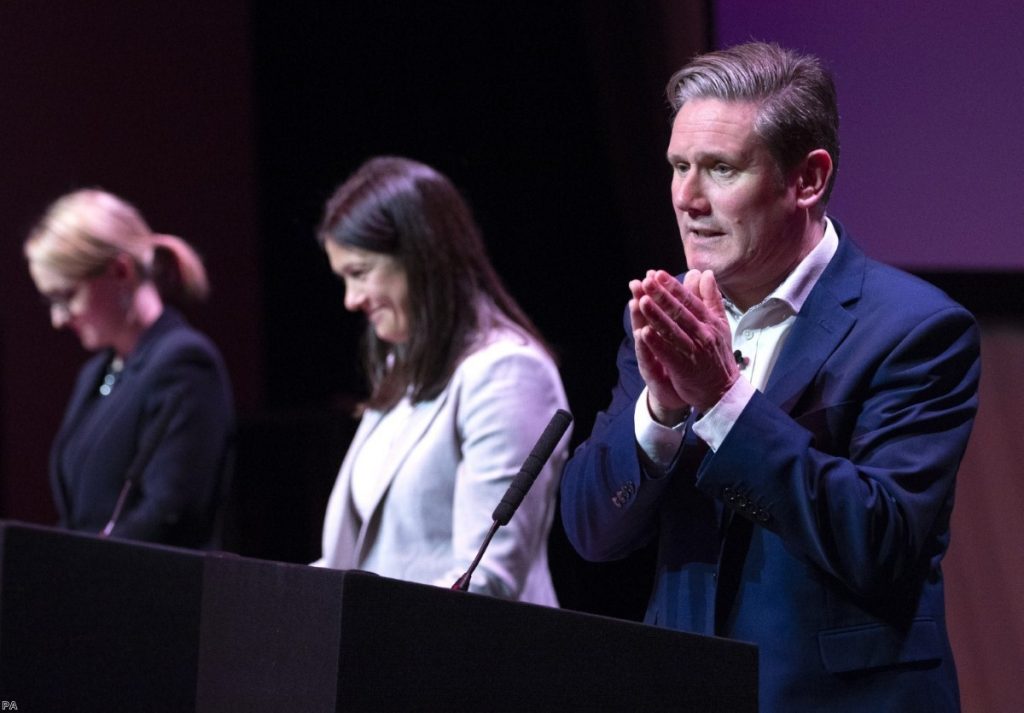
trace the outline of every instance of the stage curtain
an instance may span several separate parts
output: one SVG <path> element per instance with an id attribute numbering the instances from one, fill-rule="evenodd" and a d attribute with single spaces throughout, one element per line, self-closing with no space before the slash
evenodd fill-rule
<path id="1" fill-rule="evenodd" d="M 1024 406 L 1024 382 L 1019 374 L 1024 361 L 1024 325 L 1005 323 L 982 323 L 982 372 L 979 413 L 958 477 L 951 545 L 943 566 L 946 582 L 948 624 L 960 679 L 963 710 L 967 713 L 984 713 L 1024 711 L 1024 688 L 1020 684 L 1024 653 L 1024 543 L 1021 524 L 1024 511 L 1024 432 L 1020 420 Z"/>

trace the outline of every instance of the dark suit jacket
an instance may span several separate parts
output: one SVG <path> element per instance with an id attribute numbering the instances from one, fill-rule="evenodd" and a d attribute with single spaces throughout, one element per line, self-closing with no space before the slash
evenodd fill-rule
<path id="1" fill-rule="evenodd" d="M 99 353 L 82 367 L 51 453 L 51 483 L 62 527 L 98 533 L 110 518 L 127 476 L 137 478 L 112 536 L 189 547 L 215 546 L 216 517 L 232 458 L 234 419 L 229 379 L 217 349 L 207 338 L 190 327 L 178 312 L 168 307 L 154 325 L 144 333 L 134 352 L 127 357 L 122 373 L 108 397 L 97 393 L 112 352 Z"/>
<path id="2" fill-rule="evenodd" d="M 764 391 L 756 393 L 717 452 L 712 453 L 689 430 L 676 462 L 662 478 L 646 473 L 639 462 L 633 422 L 633 408 L 642 388 L 629 328 L 618 359 L 620 378 L 608 410 L 599 415 L 592 434 L 565 467 L 562 485 L 562 515 L 568 537 L 583 556 L 595 560 L 617 559 L 658 538 L 657 574 L 646 620 L 655 625 L 749 641 L 759 645 L 761 710 L 768 711 L 958 711 L 958 687 L 945 624 L 940 561 L 947 549 L 955 476 L 976 413 L 980 340 L 973 316 L 934 287 L 866 258 L 837 224 L 839 248 L 798 315 Z"/>

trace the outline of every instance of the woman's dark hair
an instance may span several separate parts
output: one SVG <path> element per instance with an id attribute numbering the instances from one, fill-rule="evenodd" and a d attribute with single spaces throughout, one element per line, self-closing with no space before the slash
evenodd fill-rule
<path id="1" fill-rule="evenodd" d="M 382 342 L 369 327 L 364 336 L 364 359 L 372 392 L 366 406 L 382 410 L 394 405 L 408 392 L 412 403 L 433 399 L 446 387 L 462 356 L 481 327 L 481 296 L 489 299 L 513 322 L 543 345 L 539 332 L 510 295 L 488 260 L 480 232 L 464 199 L 445 176 L 425 164 L 401 157 L 377 157 L 367 161 L 339 187 L 328 201 L 317 236 L 321 246 L 330 243 L 394 256 L 407 275 L 410 335 L 408 341 L 399 345 Z"/>

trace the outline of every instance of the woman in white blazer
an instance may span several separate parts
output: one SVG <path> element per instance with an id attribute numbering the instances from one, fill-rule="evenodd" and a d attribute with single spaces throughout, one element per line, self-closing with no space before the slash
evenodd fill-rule
<path id="1" fill-rule="evenodd" d="M 491 525 L 491 514 L 554 412 L 568 407 L 558 371 L 538 331 L 506 291 L 487 258 L 479 232 L 465 202 L 447 178 L 426 165 L 394 156 L 370 159 L 338 189 L 327 204 L 318 235 L 333 269 L 345 281 L 345 308 L 368 316 L 364 358 L 371 391 L 362 420 L 342 465 L 325 514 L 322 557 L 314 565 L 343 569 L 361 569 L 400 579 L 450 587 L 469 566 Z M 473 576 L 470 591 L 554 606 L 558 604 L 547 565 L 547 540 L 554 515 L 557 480 L 567 454 L 567 433 L 508 525 L 499 529 Z"/>

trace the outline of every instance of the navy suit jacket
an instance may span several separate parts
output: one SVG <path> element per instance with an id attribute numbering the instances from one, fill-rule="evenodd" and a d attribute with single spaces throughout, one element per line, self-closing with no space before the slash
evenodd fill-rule
<path id="1" fill-rule="evenodd" d="M 111 517 L 126 478 L 130 475 L 136 479 L 112 536 L 196 548 L 216 546 L 217 513 L 232 463 L 234 423 L 233 406 L 228 377 L 217 348 L 204 336 L 189 326 L 178 311 L 166 306 L 163 314 L 142 336 L 135 350 L 127 357 L 121 374 L 108 397 L 97 393 L 112 354 L 108 349 L 89 360 L 80 372 L 51 453 L 51 482 L 61 527 L 99 533 Z"/>
<path id="2" fill-rule="evenodd" d="M 689 429 L 675 464 L 662 476 L 645 472 L 638 456 L 633 420 L 634 405 L 642 387 L 629 327 L 618 357 L 619 378 L 610 407 L 598 416 L 591 438 L 579 447 L 563 471 L 562 515 L 568 538 L 586 559 L 618 559 L 657 538 L 657 572 L 646 620 L 654 625 L 748 641 L 758 644 L 762 711 L 958 711 L 959 693 L 945 625 L 941 560 L 947 548 L 955 477 L 975 416 L 980 365 L 978 332 L 973 316 L 937 289 L 909 275 L 866 258 L 836 222 L 840 247 L 798 314 L 763 393 L 757 391 L 717 452 L 712 453 Z"/>

